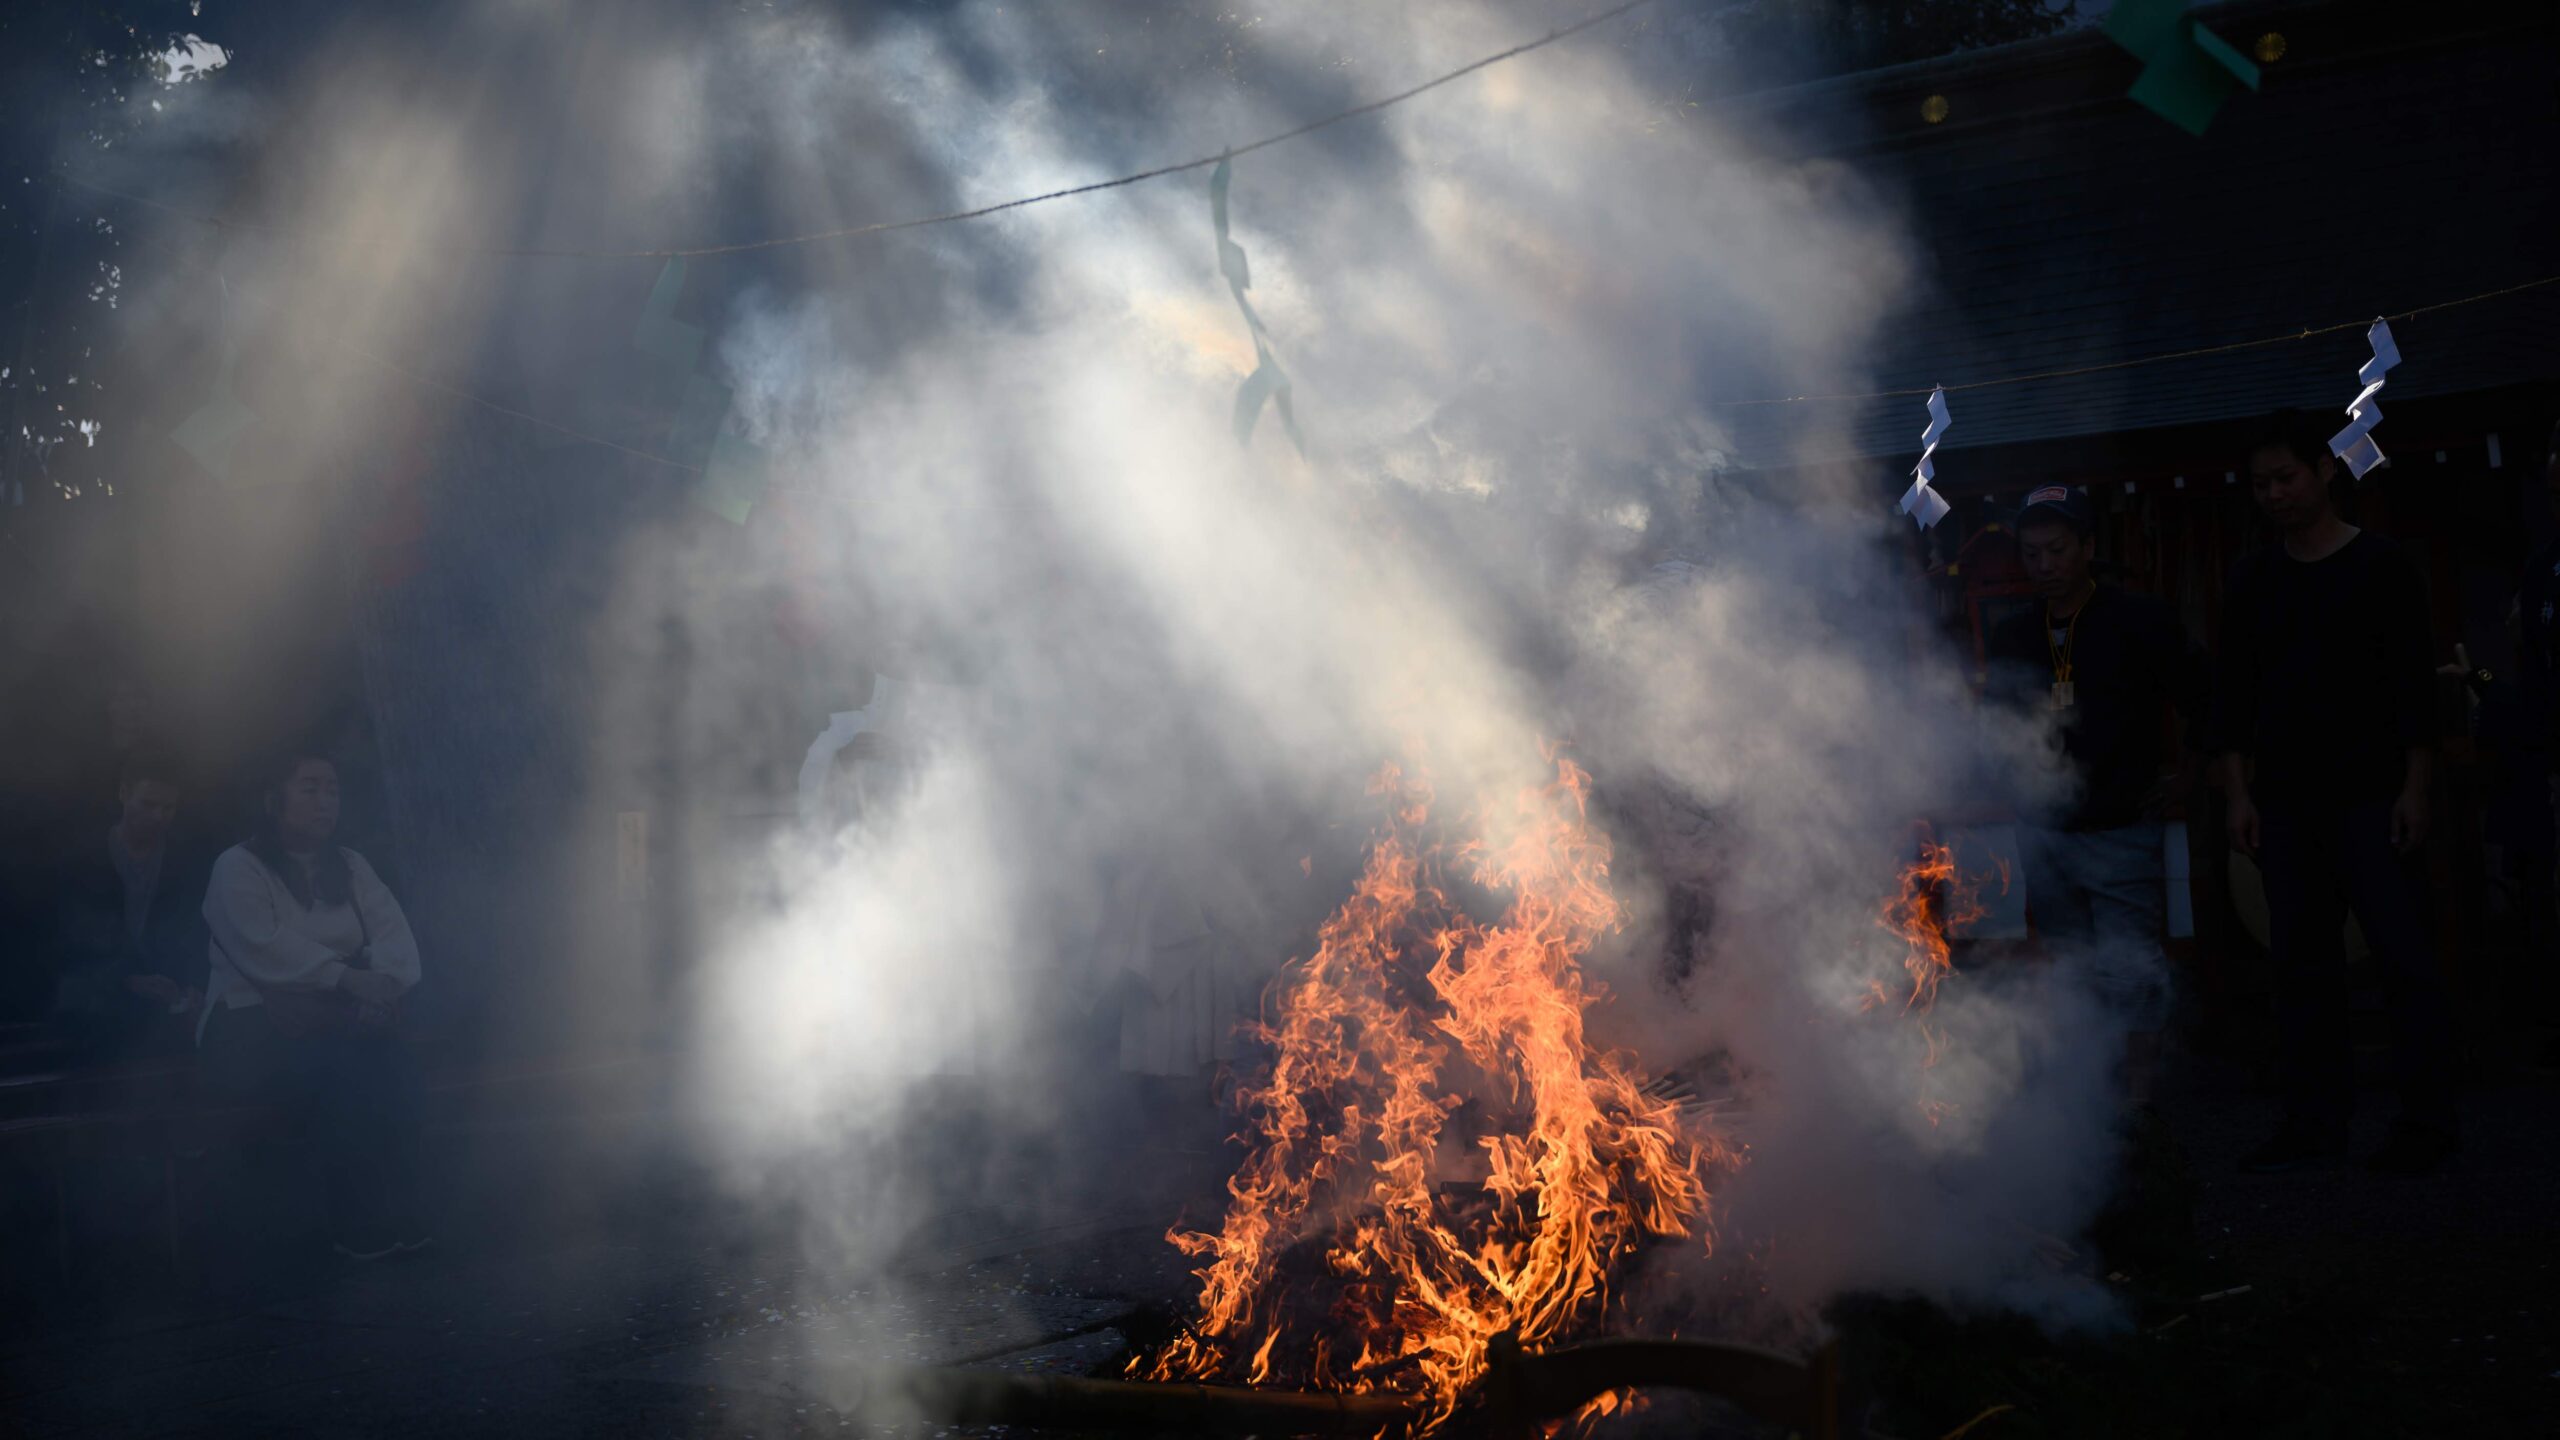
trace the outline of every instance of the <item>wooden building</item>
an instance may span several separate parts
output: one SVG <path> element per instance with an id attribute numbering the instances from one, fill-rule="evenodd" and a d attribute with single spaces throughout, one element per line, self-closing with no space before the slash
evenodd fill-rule
<path id="1" fill-rule="evenodd" d="M 2123 583 L 2171 598 L 2199 640 L 2215 634 L 2223 575 L 2242 551 L 2264 542 L 2242 470 L 2268 415 L 2289 407 L 2345 422 L 2371 319 L 2388 314 L 2405 361 L 2390 373 L 2377 438 L 2391 461 L 2357 488 L 2355 519 L 2417 547 L 2428 574 L 2444 658 L 2462 641 L 2477 663 L 2505 664 L 2507 608 L 2520 567 L 2557 529 L 2544 488 L 2545 447 L 2560 400 L 2560 7 L 2456 0 L 2421 6 L 2377 0 L 2227 0 L 2192 12 L 2226 41 L 2263 62 L 2259 93 L 2237 92 L 2199 138 L 2126 98 L 2142 64 L 2095 29 L 1743 97 L 1721 108 L 1774 134 L 1801 136 L 1795 159 L 1833 159 L 1903 213 L 1923 252 L 1929 289 L 1887 326 L 1871 389 L 1918 393 L 1721 411 L 1743 454 L 1799 456 L 1831 434 L 1838 464 L 1871 468 L 1880 499 L 1907 484 L 1929 386 L 1946 385 L 1955 422 L 1936 453 L 1937 487 L 1956 508 L 1920 545 L 1958 643 L 1971 642 L 1989 612 L 2023 594 L 2000 526 L 2028 488 L 2059 482 L 2087 487 L 2100 514 L 2100 564 Z M 2460 971 L 2488 929 L 2477 838 L 2478 771 L 2457 739 L 2445 780 L 2436 871 L 2448 962 Z M 2199 931 L 2208 950 L 2231 935 L 2216 804 L 2195 794 Z"/>

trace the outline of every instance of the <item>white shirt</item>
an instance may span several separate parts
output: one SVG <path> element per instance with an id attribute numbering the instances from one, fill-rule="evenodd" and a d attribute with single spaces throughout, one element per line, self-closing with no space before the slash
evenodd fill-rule
<path id="1" fill-rule="evenodd" d="M 203 912 L 211 931 L 210 973 L 198 1038 L 215 1007 L 236 1008 L 261 1004 L 261 987 L 323 994 L 335 988 L 350 956 L 370 944 L 371 969 L 413 988 L 421 976 L 415 936 L 397 902 L 367 862 L 353 851 L 342 851 L 350 873 L 350 901 L 304 908 L 266 865 L 239 845 L 222 852 L 212 867 Z"/>

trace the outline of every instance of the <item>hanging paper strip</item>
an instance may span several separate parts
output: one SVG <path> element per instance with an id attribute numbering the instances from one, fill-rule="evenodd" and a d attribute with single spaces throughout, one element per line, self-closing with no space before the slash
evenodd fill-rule
<path id="1" fill-rule="evenodd" d="M 695 367 L 706 337 L 702 328 L 674 320 L 674 310 L 684 284 L 687 269 L 682 258 L 668 259 L 635 326 L 632 339 L 635 347 L 679 371 L 690 374 Z"/>
<path id="2" fill-rule="evenodd" d="M 2106 33 L 2115 43 L 2144 61 L 2144 67 L 2127 96 L 2195 136 L 2201 136 L 2223 104 L 2240 86 L 2256 91 L 2260 82 L 2259 67 L 2188 13 L 2189 0 L 2115 0 L 2103 24 Z"/>
<path id="3" fill-rule="evenodd" d="M 1218 248 L 1220 270 L 1247 322 L 1258 365 L 1241 386 L 1235 402 L 1233 426 L 1239 444 L 1248 444 L 1266 400 L 1277 410 L 1282 426 L 1303 459 L 1305 452 L 1303 437 L 1295 421 L 1290 383 L 1269 346 L 1267 330 L 1246 294 L 1252 282 L 1244 250 L 1230 239 L 1228 214 L 1229 162 L 1221 158 L 1210 182 L 1213 225 Z"/>
<path id="4" fill-rule="evenodd" d="M 715 439 L 701 479 L 690 496 L 694 505 L 738 525 L 744 525 L 769 484 L 768 462 L 764 452 L 726 427 Z"/>
<path id="5" fill-rule="evenodd" d="M 2386 321 L 2377 318 L 2367 334 L 2372 356 L 2357 374 L 2363 389 L 2347 409 L 2351 423 L 2330 440 L 2330 450 L 2360 479 L 2386 459 L 2369 432 L 2384 418 L 2377 399 L 2384 386 L 2386 373 L 2399 363 L 2401 357 Z"/>
<path id="6" fill-rule="evenodd" d="M 770 481 L 766 454 L 735 431 L 731 388 L 695 372 L 709 336 L 704 328 L 674 318 L 687 273 L 683 259 L 671 258 L 662 268 L 632 333 L 633 346 L 685 380 L 665 443 L 668 454 L 683 461 L 702 456 L 701 476 L 689 496 L 695 506 L 740 526 L 746 522 Z"/>
<path id="7" fill-rule="evenodd" d="M 1948 514 L 1952 507 L 1930 486 L 1934 476 L 1933 453 L 1951 423 L 1942 388 L 1933 390 L 1926 403 L 1930 421 L 1923 433 L 1924 448 L 1914 472 L 1914 478 L 1897 507 L 1899 512 L 1911 516 L 1923 530 L 1932 527 Z"/>

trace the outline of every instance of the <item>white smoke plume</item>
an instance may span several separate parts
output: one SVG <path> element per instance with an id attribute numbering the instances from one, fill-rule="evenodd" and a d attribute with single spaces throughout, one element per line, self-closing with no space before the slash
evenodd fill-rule
<path id="1" fill-rule="evenodd" d="M 1272 413 L 1240 447 L 1229 414 L 1255 351 L 1217 269 L 1204 170 L 971 222 L 766 253 L 731 273 L 697 260 L 707 358 L 775 479 L 741 538 L 689 515 L 616 529 L 615 583 L 584 622 L 592 790 L 672 760 L 708 795 L 757 789 L 781 809 L 817 724 L 737 660 L 756 624 L 704 599 L 775 556 L 849 628 L 823 709 L 854 710 L 883 673 L 907 695 L 859 821 L 738 845 L 693 898 L 703 953 L 679 985 L 706 1147 L 746 1192 L 792 1205 L 829 1273 L 870 1276 L 935 1212 L 1061 1159 L 1059 1128 L 1133 977 L 1118 938 L 1131 904 L 1189 907 L 1233 954 L 1236 1014 L 1340 895 L 1374 815 L 1361 784 L 1383 764 L 1422 765 L 1452 804 L 1538 781 L 1559 741 L 1598 779 L 1637 931 L 1600 963 L 1620 999 L 1594 1026 L 1661 1067 L 1720 1053 L 1750 1090 L 1749 1161 L 1717 1198 L 1722 1252 L 1751 1257 L 1792 1314 L 1858 1287 L 2094 1317 L 2104 1302 L 2036 1257 L 2087 1215 L 2110 1164 L 2106 1023 L 2069 976 L 1957 977 L 1931 1013 L 1942 1047 L 1858 1000 L 1901 956 L 1875 917 L 1911 852 L 1909 827 L 2043 753 L 2032 727 L 1979 714 L 1910 574 L 1882 465 L 1835 465 L 1838 411 L 1799 414 L 1759 465 L 1800 461 L 1783 489 L 1744 468 L 1707 398 L 1860 389 L 1863 356 L 1923 276 L 1892 209 L 1848 171 L 1681 104 L 1652 41 L 1677 27 L 1577 36 L 1402 105 L 1236 161 L 1231 213 L 1307 445 L 1301 459 Z M 295 295 L 298 400 L 317 416 L 382 414 L 398 377 L 317 358 L 348 342 L 437 373 L 494 337 L 547 413 L 572 418 L 561 333 L 618 353 L 656 262 L 550 263 L 448 304 L 453 244 L 701 244 L 954 210 L 1244 143 L 1540 34 L 1566 12 L 1504 0 L 1268 7 L 1251 19 L 1180 7 L 1142 23 L 1108 3 L 788 8 L 762 17 L 640 6 L 576 24 L 565 7 L 489 1 L 460 18 L 446 65 L 536 76 L 505 105 L 382 53 L 315 72 L 300 159 L 273 165 L 268 217 L 327 246 L 273 244 L 242 284 Z M 1712 901 L 1687 978 L 1658 963 L 1672 880 Z M 331 421 L 272 463 L 314 474 L 357 464 L 365 431 Z M 912 1134 L 958 1094 L 970 1123 L 916 1164 Z M 566 177 L 510 214 L 485 200 L 544 172 Z M 579 988 L 634 988 L 599 961 Z M 653 661 L 682 632 L 679 681 Z"/>
<path id="2" fill-rule="evenodd" d="M 737 307 L 720 352 L 757 432 L 840 507 L 828 548 L 916 647 L 879 666 L 969 697 L 911 730 L 919 761 L 906 807 L 800 878 L 774 915 L 724 937 L 705 1014 L 709 1077 L 756 1126 L 728 1131 L 741 1165 L 789 1174 L 843 1153 L 852 1117 L 894 1115 L 914 1075 L 958 1071 L 1023 1096 L 1057 1019 L 1112 993 L 1111 908 L 1133 868 L 1257 943 L 1266 968 L 1316 894 L 1291 861 L 1312 823 L 1331 846 L 1362 833 L 1356 780 L 1385 761 L 1426 764 L 1445 795 L 1501 794 L 1541 773 L 1543 739 L 1567 739 L 1603 784 L 1702 813 L 1715 924 L 1677 1006 L 1641 946 L 1612 980 L 1636 1001 L 1613 1027 L 1663 1065 L 1721 1049 L 1752 1082 L 1751 1160 L 1720 1200 L 1725 1223 L 1795 1306 L 1857 1286 L 2006 1301 L 2085 1318 L 2105 1304 L 2037 1259 L 2043 1236 L 2070 1233 L 2103 1187 L 2108 1150 L 2104 1024 L 2074 985 L 2047 978 L 1951 983 L 1932 1018 L 1940 1059 L 1914 1027 L 1856 1013 L 1862 982 L 1898 951 L 1874 923 L 1920 816 L 1943 808 L 2038 738 L 1975 713 L 1893 546 L 1880 475 L 1810 471 L 1796 494 L 1741 484 L 1698 400 L 1711 373 L 1756 372 L 1770 390 L 1856 384 L 1861 353 L 1915 279 L 1890 214 L 1835 168 L 1771 160 L 1754 137 L 1675 116 L 1616 45 L 1564 44 L 1343 132 L 1238 163 L 1234 220 L 1309 443 L 1301 463 L 1270 416 L 1240 450 L 1225 419 L 1254 354 L 1216 275 L 1202 174 L 1003 217 L 998 262 L 929 236 L 944 288 L 927 331 L 873 343 L 861 276 Z M 797 114 L 774 143 L 831 148 L 830 107 L 859 107 L 977 198 L 1080 179 L 1124 124 L 1164 146 L 1258 135 L 1304 116 L 1209 75 L 1154 77 L 1124 119 L 1097 124 L 1052 73 L 1076 11 L 973 9 L 848 40 L 794 33 L 703 63 L 763 72 Z M 1253 41 L 1284 66 L 1347 71 L 1371 91 L 1502 46 L 1524 23 L 1511 7 L 1454 4 L 1352 14 L 1315 6 L 1271 17 Z M 1659 876 L 1638 847 L 1621 872 L 1641 913 Z M 1632 583 L 1662 560 L 1687 562 L 1665 595 Z M 881 1180 L 921 1210 L 936 1179 Z M 1035 1132 L 1045 1112 L 1027 1100 L 996 1111 Z"/>

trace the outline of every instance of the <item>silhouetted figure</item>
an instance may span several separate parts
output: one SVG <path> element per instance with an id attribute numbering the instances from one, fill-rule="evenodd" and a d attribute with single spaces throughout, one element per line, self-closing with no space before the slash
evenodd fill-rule
<path id="1" fill-rule="evenodd" d="M 86 862 L 98 834 L 121 819 L 116 799 L 126 763 L 150 748 L 155 716 L 149 689 L 130 676 L 107 685 L 114 646 L 109 628 L 92 617 L 47 625 L 41 646 L 26 650 L 14 635 L 0 649 L 0 745 L 0 1022 L 56 1022 L 66 962 L 60 885 L 66 865 Z"/>
<path id="2" fill-rule="evenodd" d="M 2458 1150 L 2451 1020 L 2412 863 L 2427 831 L 2434 678 L 2424 582 L 2407 551 L 2342 519 L 2332 489 L 2339 470 L 2318 427 L 2283 416 L 2249 458 L 2252 494 L 2281 540 L 2236 565 L 2227 588 L 2219 692 L 2229 833 L 2235 846 L 2258 856 L 2265 880 L 2283 1049 L 2287 1111 L 2283 1126 L 2246 1164 L 2270 1173 L 2321 1162 L 2343 1151 L 2353 1102 L 2343 927 L 2350 908 L 2361 923 L 2387 988 L 2404 1108 L 2374 1166 L 2403 1174 L 2442 1169 Z"/>
<path id="3" fill-rule="evenodd" d="M 269 772 L 252 837 L 217 857 L 203 906 L 211 934 L 211 975 L 200 1042 L 208 1090 L 219 1103 L 272 1110 L 317 1147 L 327 1183 L 329 1216 L 337 1249 L 352 1258 L 373 1259 L 429 1243 L 418 1202 L 419 1082 L 399 1030 L 401 1006 L 421 977 L 418 949 L 404 914 L 363 856 L 332 843 L 340 807 L 335 766 L 326 758 L 297 754 Z"/>
<path id="4" fill-rule="evenodd" d="M 127 757 L 117 789 L 119 817 L 102 835 L 80 837 L 55 879 L 57 969 L 52 1020 L 83 1061 L 104 1062 L 184 1048 L 206 980 L 206 929 L 200 912 L 207 867 L 173 840 L 181 795 L 173 771 L 161 757 L 138 750 Z"/>
<path id="5" fill-rule="evenodd" d="M 2540 1028 L 2540 1054 L 2545 1064 L 2560 1064 L 2560 908 L 2555 907 L 2554 863 L 2560 863 L 2560 835 L 2555 835 L 2552 770 L 2560 761 L 2560 539 L 2528 558 L 2520 578 L 2513 620 L 2516 655 L 2512 673 L 2495 676 L 2461 666 L 2480 701 L 2478 735 L 2495 769 L 2488 815 L 2490 841 L 2499 847 L 2498 866 L 2518 913 L 2520 942 L 2508 1001 Z M 2553 426 L 2547 450 L 2542 488 L 2554 516 L 2560 519 L 2560 425 Z"/>

